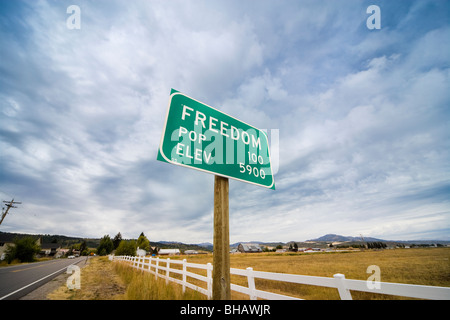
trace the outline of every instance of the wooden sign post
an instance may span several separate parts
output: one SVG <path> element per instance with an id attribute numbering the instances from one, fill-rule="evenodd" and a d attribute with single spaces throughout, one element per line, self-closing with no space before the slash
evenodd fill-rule
<path id="1" fill-rule="evenodd" d="M 229 183 L 228 178 L 215 175 L 214 192 L 214 225 L 213 248 L 214 252 L 213 257 L 213 300 L 231 300 L 230 281 L 229 231 Z"/>

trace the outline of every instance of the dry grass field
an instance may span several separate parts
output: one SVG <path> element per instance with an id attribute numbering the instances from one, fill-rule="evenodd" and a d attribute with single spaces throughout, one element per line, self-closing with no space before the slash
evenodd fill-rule
<path id="1" fill-rule="evenodd" d="M 371 265 L 376 265 L 381 269 L 381 282 L 389 282 L 450 287 L 450 248 L 413 248 L 415 249 L 373 250 L 334 253 L 312 253 L 308 254 L 290 253 L 281 254 L 271 253 L 233 254 L 230 258 L 230 267 L 243 269 L 250 267 L 258 271 L 264 271 L 295 274 L 330 277 L 337 273 L 342 273 L 348 279 L 366 280 L 371 274 L 366 273 L 367 267 Z M 261 290 L 284 294 L 306 299 L 340 299 L 336 289 L 286 283 L 275 281 L 256 279 L 256 288 Z M 397 299 L 400 297 L 377 295 L 360 292 L 352 292 L 353 299 Z M 212 255 L 187 256 L 188 262 L 199 263 L 212 262 Z M 246 285 L 246 278 L 238 276 L 232 276 L 232 283 Z M 232 293 L 232 297 L 238 299 L 246 297 Z M 181 259 L 185 257 L 177 257 L 172 259 Z"/>
<path id="2" fill-rule="evenodd" d="M 426 248 L 422 249 L 400 249 L 375 251 L 371 250 L 342 253 L 291 253 L 279 254 L 273 253 L 233 254 L 230 258 L 231 267 L 243 269 L 250 267 L 258 271 L 264 271 L 330 277 L 337 273 L 343 273 L 347 279 L 367 280 L 370 274 L 366 273 L 367 267 L 371 265 L 377 265 L 381 271 L 381 281 L 400 283 L 450 287 L 450 248 Z M 120 263 L 112 263 L 105 257 L 93 259 L 91 264 L 81 270 L 81 290 L 69 290 L 63 286 L 48 297 L 52 299 L 109 299 L 140 300 L 144 299 L 161 300 L 206 299 L 204 295 L 189 289 L 183 294 L 180 285 L 169 282 L 168 287 L 162 279 L 155 280 L 154 275 L 135 270 Z M 256 289 L 288 295 L 310 300 L 328 300 L 339 299 L 337 289 L 256 279 Z M 185 259 L 189 262 L 202 264 L 213 261 L 213 255 L 171 256 L 171 260 Z M 360 292 L 352 292 L 353 299 L 403 299 L 399 297 L 385 295 L 378 295 Z M 247 281 L 245 277 L 232 275 L 231 283 L 247 286 Z M 247 296 L 232 291 L 232 299 L 248 299 Z M 188 268 L 188 271 L 206 275 L 205 271 Z M 202 282 L 189 278 L 189 282 L 206 287 Z"/>

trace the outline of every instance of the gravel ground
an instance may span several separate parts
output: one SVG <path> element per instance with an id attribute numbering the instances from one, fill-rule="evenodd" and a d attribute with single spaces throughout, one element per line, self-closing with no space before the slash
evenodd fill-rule
<path id="1" fill-rule="evenodd" d="M 53 279 L 49 281 L 40 287 L 26 295 L 20 298 L 19 300 L 48 300 L 46 295 L 57 289 L 65 283 L 70 275 L 71 274 L 62 273 Z"/>

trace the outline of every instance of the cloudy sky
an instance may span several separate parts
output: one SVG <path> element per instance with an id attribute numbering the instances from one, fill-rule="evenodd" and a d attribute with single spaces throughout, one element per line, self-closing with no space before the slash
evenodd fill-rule
<path id="1" fill-rule="evenodd" d="M 387 239 L 450 239 L 450 3 L 446 1 L 356 1 L 172 1 L 22 1 L 0 0 L 0 199 L 21 201 L 19 208 L 11 210 L 0 227 L 0 231 L 54 234 L 88 237 L 114 236 L 119 232 L 126 238 L 137 238 L 142 231 L 153 241 L 170 240 L 190 243 L 213 242 L 213 175 L 156 160 L 171 87 L 268 132 L 274 166 L 276 191 L 230 179 L 230 241 L 299 241 L 318 237 L 328 233 L 356 236 L 360 234 Z M 379 18 L 367 8 L 371 5 L 379 6 Z M 68 10 L 70 5 L 77 5 L 81 12 Z M 380 29 L 373 29 L 371 22 L 380 22 Z"/>

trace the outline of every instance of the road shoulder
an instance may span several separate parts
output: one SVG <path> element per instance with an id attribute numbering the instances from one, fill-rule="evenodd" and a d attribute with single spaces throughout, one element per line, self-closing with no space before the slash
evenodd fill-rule
<path id="1" fill-rule="evenodd" d="M 26 295 L 18 299 L 21 300 L 49 300 L 48 295 L 61 287 L 66 285 L 67 280 L 70 276 L 70 274 L 63 272 L 49 281 L 44 284 Z M 89 265 L 89 259 L 85 260 L 86 261 L 81 261 L 76 265 L 83 269 L 85 266 Z"/>

